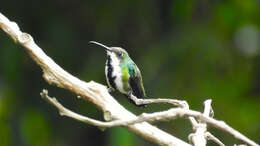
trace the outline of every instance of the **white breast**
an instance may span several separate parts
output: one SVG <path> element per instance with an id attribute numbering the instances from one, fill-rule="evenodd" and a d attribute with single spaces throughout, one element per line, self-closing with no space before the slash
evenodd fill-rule
<path id="1" fill-rule="evenodd" d="M 107 52 L 110 53 L 111 60 L 111 64 L 113 67 L 113 69 L 112 76 L 117 78 L 115 78 L 115 83 L 118 90 L 122 93 L 126 93 L 126 92 L 123 87 L 122 76 L 122 71 L 120 67 L 120 60 L 116 57 L 114 53 Z M 107 68 L 106 70 L 106 75 L 107 73 Z"/>

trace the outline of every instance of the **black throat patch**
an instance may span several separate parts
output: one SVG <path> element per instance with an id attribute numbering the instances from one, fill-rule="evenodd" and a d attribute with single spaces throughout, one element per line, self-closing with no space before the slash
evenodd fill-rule
<path id="1" fill-rule="evenodd" d="M 112 76 L 113 68 L 111 64 L 111 60 L 112 61 L 110 56 L 108 54 L 107 57 L 107 65 L 106 63 L 107 67 L 107 75 L 106 75 L 108 79 L 109 83 L 112 87 L 112 88 L 117 89 L 116 86 L 115 81 L 116 77 L 114 76 L 115 77 Z"/>

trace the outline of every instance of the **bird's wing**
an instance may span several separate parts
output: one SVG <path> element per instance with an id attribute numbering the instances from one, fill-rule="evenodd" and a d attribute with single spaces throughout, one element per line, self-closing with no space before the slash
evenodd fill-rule
<path id="1" fill-rule="evenodd" d="M 133 65 L 129 65 L 128 67 L 130 79 L 129 78 L 129 83 L 133 93 L 136 97 L 141 98 L 146 97 L 146 94 L 143 86 L 142 77 L 140 71 L 136 65 L 135 64 Z"/>

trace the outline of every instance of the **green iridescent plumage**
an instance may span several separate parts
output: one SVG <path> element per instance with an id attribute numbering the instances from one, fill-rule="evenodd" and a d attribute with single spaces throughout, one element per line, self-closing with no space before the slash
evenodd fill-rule
<path id="1" fill-rule="evenodd" d="M 120 66 L 122 69 L 122 78 L 123 84 L 125 89 L 128 90 L 128 88 L 132 88 L 131 89 L 133 93 L 133 94 L 139 98 L 147 97 L 143 86 L 142 77 L 140 72 L 138 68 L 134 62 L 131 59 L 128 55 L 127 52 L 124 56 L 123 60 L 121 61 Z"/>

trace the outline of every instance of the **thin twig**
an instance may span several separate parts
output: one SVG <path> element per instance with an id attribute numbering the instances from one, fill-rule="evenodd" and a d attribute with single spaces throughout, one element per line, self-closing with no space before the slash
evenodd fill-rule
<path id="1" fill-rule="evenodd" d="M 139 123 L 144 122 L 151 122 L 162 121 L 173 120 L 174 118 L 181 117 L 191 114 L 193 115 L 200 114 L 199 112 L 188 110 L 180 108 L 174 108 L 164 111 L 152 113 L 144 113 L 140 115 L 133 119 L 129 120 L 116 120 L 108 122 L 105 122 L 93 119 L 76 113 L 66 108 L 61 104 L 60 104 L 56 98 L 52 98 L 48 96 L 48 92 L 45 88 L 40 94 L 42 97 L 44 99 L 57 108 L 60 114 L 60 115 L 69 117 L 85 123 L 100 127 L 101 128 L 105 128 L 119 126 L 125 126 Z"/>
<path id="2" fill-rule="evenodd" d="M 131 99 L 135 102 L 135 104 L 139 105 L 154 104 L 154 103 L 158 104 L 162 103 L 165 104 L 169 104 L 179 107 L 183 108 L 188 110 L 189 108 L 189 106 L 187 102 L 185 101 L 178 100 L 172 99 L 168 99 L 156 98 L 146 99 L 148 98 L 142 99 L 140 99 L 136 97 L 133 95 L 131 95 L 130 98 Z M 194 117 L 188 117 L 189 120 L 193 128 L 194 131 L 198 126 L 198 123 Z"/>
<path id="3" fill-rule="evenodd" d="M 207 139 L 207 140 L 211 140 L 220 146 L 225 146 L 221 141 L 209 132 L 207 132 L 206 131 L 205 136 Z"/>
<path id="4" fill-rule="evenodd" d="M 222 121 L 218 121 L 199 112 L 191 110 L 189 110 L 181 108 L 172 108 L 168 110 L 160 112 L 150 113 L 144 113 L 137 117 L 130 120 L 118 120 L 107 122 L 100 121 L 89 118 L 86 117 L 73 112 L 62 106 L 57 100 L 52 98 L 48 96 L 46 91 L 41 92 L 41 96 L 58 109 L 62 115 L 70 117 L 79 121 L 103 128 L 113 127 L 118 126 L 125 126 L 139 123 L 144 122 L 153 122 L 160 121 L 171 120 L 178 117 L 193 117 L 199 120 L 200 121 L 208 124 L 219 129 L 223 130 L 223 123 Z M 232 135 L 237 132 L 234 129 L 232 130 L 225 131 L 228 133 Z M 202 134 L 207 138 L 208 135 L 206 131 Z M 224 128 L 231 128 L 231 127 L 225 124 Z M 258 144 L 250 143 L 250 145 L 258 146 Z M 240 137 L 240 134 L 236 136 Z"/>
<path id="5" fill-rule="evenodd" d="M 194 145 L 195 146 L 206 146 L 207 141 L 206 140 L 205 134 L 207 131 L 207 125 L 205 121 L 201 121 L 199 118 L 198 122 L 199 121 L 194 131 L 195 131 L 194 133 L 189 135 L 190 142 L 191 141 Z M 211 109 L 212 111 L 211 104 L 212 100 L 211 99 L 204 101 L 204 109 L 203 116 L 205 117 L 209 117 L 210 113 Z"/>
<path id="6" fill-rule="evenodd" d="M 177 100 L 175 99 L 157 98 L 153 98 L 147 99 L 149 98 L 141 99 L 140 99 L 136 97 L 133 95 L 131 95 L 130 98 L 131 99 L 135 102 L 135 104 L 139 105 L 152 104 L 169 104 L 180 107 L 184 108 L 189 109 L 189 106 L 186 101 Z"/>

